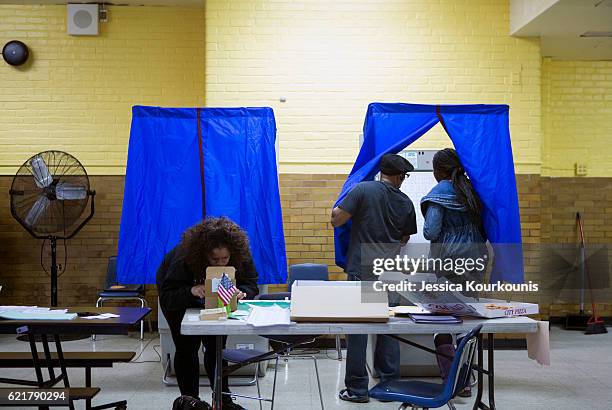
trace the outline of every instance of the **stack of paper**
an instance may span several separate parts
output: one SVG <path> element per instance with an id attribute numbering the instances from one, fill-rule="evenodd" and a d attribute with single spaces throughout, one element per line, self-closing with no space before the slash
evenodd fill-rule
<path id="1" fill-rule="evenodd" d="M 83 319 L 104 319 L 115 318 L 119 317 L 119 315 L 110 313 L 103 313 L 101 314 L 94 315 L 88 316 L 84 316 L 80 317 Z"/>
<path id="2" fill-rule="evenodd" d="M 394 307 L 390 307 L 390 311 L 397 315 L 423 314 L 431 314 L 431 312 L 418 306 L 396 306 Z"/>
<path id="3" fill-rule="evenodd" d="M 49 308 L 45 308 L 34 306 L 0 306 L 0 317 L 5 319 L 14 320 L 71 320 L 78 316 L 76 313 L 67 313 L 67 309 L 58 309 L 52 310 Z"/>
<path id="4" fill-rule="evenodd" d="M 263 307 L 259 306 L 253 306 L 249 315 L 246 321 L 249 324 L 255 327 L 282 325 L 290 325 L 290 309 L 284 309 L 278 306 Z"/>
<path id="5" fill-rule="evenodd" d="M 454 316 L 450 315 L 442 315 L 420 314 L 411 314 L 410 317 L 415 323 L 440 324 L 457 324 L 462 323 L 462 320 Z"/>

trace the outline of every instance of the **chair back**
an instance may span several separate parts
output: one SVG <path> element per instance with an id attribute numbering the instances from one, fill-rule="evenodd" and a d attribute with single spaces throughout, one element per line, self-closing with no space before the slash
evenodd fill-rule
<path id="1" fill-rule="evenodd" d="M 288 290 L 291 291 L 291 286 L 295 280 L 314 280 L 325 281 L 329 280 L 328 266 L 323 264 L 306 263 L 300 264 L 291 265 L 290 268 L 288 284 Z"/>
<path id="2" fill-rule="evenodd" d="M 105 289 L 108 289 L 112 286 L 117 284 L 117 256 L 110 256 L 108 259 L 106 275 Z"/>
<path id="3" fill-rule="evenodd" d="M 108 290 L 115 285 L 119 285 L 117 278 L 117 256 L 110 256 L 108 259 L 106 276 L 105 287 L 104 289 Z M 141 284 L 137 286 L 130 286 L 130 291 L 136 291 L 140 292 L 144 290 L 144 284 Z"/>
<path id="4" fill-rule="evenodd" d="M 255 300 L 281 300 L 283 301 L 287 299 L 291 300 L 291 293 L 289 292 L 277 292 L 275 293 L 268 293 L 260 294 L 255 297 Z"/>
<path id="5" fill-rule="evenodd" d="M 482 328 L 482 324 L 474 328 L 465 336 L 461 339 L 457 347 L 450 371 L 444 389 L 443 394 L 449 396 L 449 400 L 466 387 L 469 381 L 478 341 L 478 336 Z"/>

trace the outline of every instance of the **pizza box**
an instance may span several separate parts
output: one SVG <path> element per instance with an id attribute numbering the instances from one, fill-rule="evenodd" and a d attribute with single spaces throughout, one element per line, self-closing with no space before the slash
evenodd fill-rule
<path id="1" fill-rule="evenodd" d="M 470 316 L 486 318 L 497 318 L 530 315 L 539 313 L 539 305 L 532 303 L 517 302 L 494 299 L 479 299 L 478 301 L 470 302 L 459 302 L 443 303 L 439 302 L 429 303 L 416 303 L 417 306 L 430 312 L 449 314 L 457 316 Z"/>

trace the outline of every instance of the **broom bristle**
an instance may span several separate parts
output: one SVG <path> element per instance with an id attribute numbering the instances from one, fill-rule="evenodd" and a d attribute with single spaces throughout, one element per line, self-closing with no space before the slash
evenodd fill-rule
<path id="1" fill-rule="evenodd" d="M 606 328 L 605 323 L 601 318 L 594 316 L 592 316 L 587 323 L 585 334 L 603 334 L 608 333 Z"/>

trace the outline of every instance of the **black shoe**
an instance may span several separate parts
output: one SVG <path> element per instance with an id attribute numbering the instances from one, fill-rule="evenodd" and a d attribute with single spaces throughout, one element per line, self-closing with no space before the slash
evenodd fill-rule
<path id="1" fill-rule="evenodd" d="M 353 393 L 349 390 L 348 389 L 344 389 L 339 392 L 339 393 L 338 397 L 342 400 L 357 403 L 367 403 L 369 402 L 369 398 L 366 394 L 366 396 L 360 396 Z"/>
<path id="2" fill-rule="evenodd" d="M 233 401 L 233 399 L 228 397 L 224 397 L 222 401 L 222 408 L 225 410 L 247 410 L 247 409 L 237 403 Z"/>
<path id="3" fill-rule="evenodd" d="M 183 395 L 176 399 L 173 404 L 173 410 L 187 409 L 200 410 L 212 410 L 212 407 L 208 403 L 197 398 L 191 396 Z"/>

